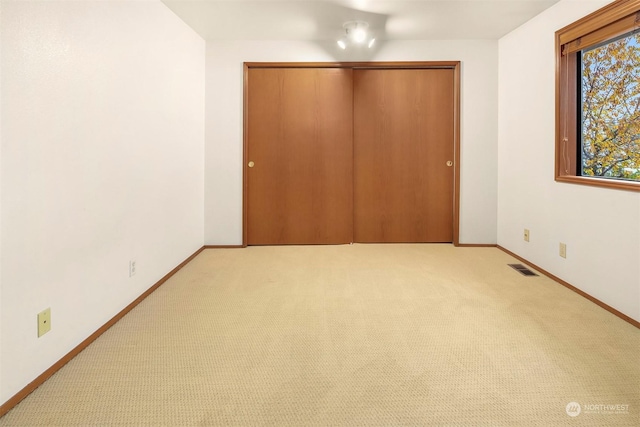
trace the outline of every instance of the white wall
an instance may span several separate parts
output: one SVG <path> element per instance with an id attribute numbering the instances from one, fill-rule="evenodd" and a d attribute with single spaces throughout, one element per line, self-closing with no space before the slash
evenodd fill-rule
<path id="1" fill-rule="evenodd" d="M 3 365 L 2 360 L 2 316 L 2 272 L 2 267 L 1 263 L 2 257 L 2 226 L 1 228 L 2 220 L 2 175 L 0 170 L 0 391 L 1 393 L 3 381 L 1 365 Z M 2 37 L 2 33 L 0 30 L 0 99 L 2 95 L 2 86 L 3 82 L 2 77 L 2 52 L 3 48 Z M 0 167 L 2 162 L 2 118 L 2 102 L 0 102 Z M 0 25 L 2 22 L 2 15 L 3 4 L 0 0 Z M 4 402 L 4 400 L 0 398 L 0 402 Z"/>
<path id="2" fill-rule="evenodd" d="M 636 320 L 640 320 L 640 193 L 558 183 L 554 182 L 555 92 L 554 32 L 604 5 L 608 1 L 570 1 L 564 0 L 506 36 L 499 41 L 499 116 L 498 243 Z M 567 243 L 567 260 L 558 256 L 559 242 Z M 524 227 L 531 230 L 530 243 L 524 243 L 522 236 Z"/>
<path id="3" fill-rule="evenodd" d="M 2 1 L 1 30 L 1 142 L 2 261 L 1 266 L 1 370 L 0 403 L 7 400 L 200 247 L 203 243 L 204 177 L 204 41 L 158 1 L 77 1 Z M 52 310 L 52 331 L 37 339 L 36 314 L 49 306 Z M 128 262 L 137 256 L 138 272 L 133 278 L 128 278 Z"/>
<path id="4" fill-rule="evenodd" d="M 342 51 L 333 43 L 278 41 L 207 41 L 206 112 L 205 244 L 236 245 L 242 244 L 242 130 L 243 62 L 272 62 L 397 61 L 462 60 L 461 163 L 461 204 L 460 243 L 496 243 L 497 158 L 497 41 L 473 41 L 399 41 L 382 44 L 374 53 Z"/>

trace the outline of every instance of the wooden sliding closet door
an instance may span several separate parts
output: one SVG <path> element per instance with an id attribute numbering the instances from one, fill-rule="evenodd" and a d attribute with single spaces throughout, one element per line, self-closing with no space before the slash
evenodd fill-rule
<path id="1" fill-rule="evenodd" d="M 337 68 L 249 68 L 248 73 L 248 116 L 247 137 L 248 187 L 247 244 L 252 245 L 281 244 L 335 244 L 352 242 L 353 233 L 353 145 L 352 70 Z"/>
<path id="2" fill-rule="evenodd" d="M 354 242 L 453 242 L 454 145 L 454 69 L 354 69 Z"/>

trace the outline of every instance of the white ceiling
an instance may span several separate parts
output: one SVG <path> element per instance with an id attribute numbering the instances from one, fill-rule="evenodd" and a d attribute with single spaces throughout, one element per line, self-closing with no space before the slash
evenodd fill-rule
<path id="1" fill-rule="evenodd" d="M 208 40 L 335 40 L 343 35 L 342 23 L 355 19 L 368 21 L 372 31 L 379 40 L 498 39 L 560 0 L 400 0 L 294 0 L 282 1 L 260 0 L 161 0 L 172 10 L 204 38 Z"/>

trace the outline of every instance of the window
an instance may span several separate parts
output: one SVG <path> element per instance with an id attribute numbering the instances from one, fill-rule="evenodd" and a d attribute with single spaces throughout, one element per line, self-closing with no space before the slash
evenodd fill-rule
<path id="1" fill-rule="evenodd" d="M 618 0 L 590 15 L 556 32 L 556 167 L 555 176 L 558 181 L 640 191 L 640 0 Z"/>

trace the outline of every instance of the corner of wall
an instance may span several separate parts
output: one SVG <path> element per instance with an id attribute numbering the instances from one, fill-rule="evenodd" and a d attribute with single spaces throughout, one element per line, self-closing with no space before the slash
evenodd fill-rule
<path id="1" fill-rule="evenodd" d="M 0 403 L 4 403 L 81 343 L 185 259 L 203 246 L 204 164 L 204 41 L 161 2 L 1 2 L 0 113 L 1 126 L 0 213 L 0 302 Z M 36 313 L 51 306 L 54 328 L 40 339 L 34 329 Z M 136 257 L 138 270 L 134 277 L 128 273 L 129 260 Z"/>
<path id="2" fill-rule="evenodd" d="M 537 265 L 585 293 L 636 320 L 640 320 L 640 269 L 628 267 L 640 264 L 640 212 L 637 208 L 640 194 L 636 193 L 555 182 L 553 173 L 555 158 L 555 31 L 611 2 L 604 0 L 578 2 L 562 0 L 499 40 L 498 135 L 498 244 Z M 567 244 L 567 258 L 562 258 L 559 254 L 560 242 Z M 525 228 L 530 230 L 530 242 L 525 242 L 522 235 Z M 592 203 L 597 200 L 597 209 Z"/>

